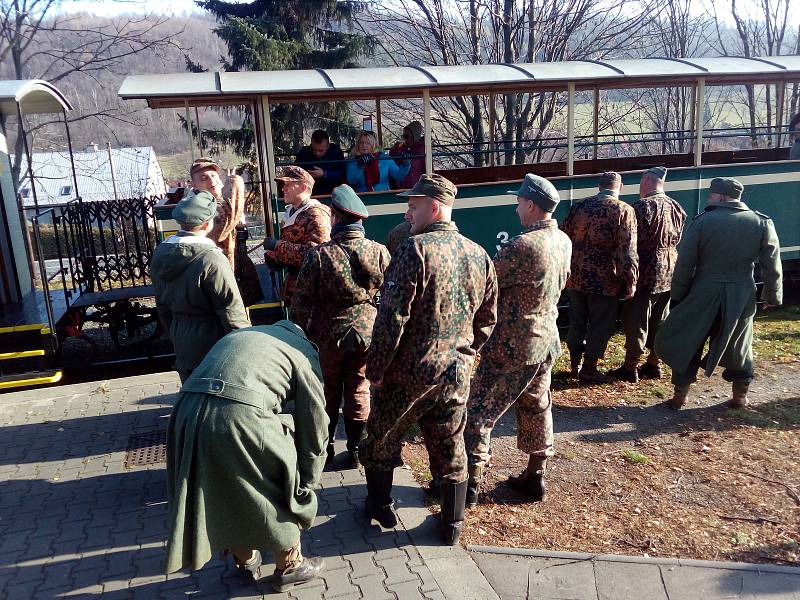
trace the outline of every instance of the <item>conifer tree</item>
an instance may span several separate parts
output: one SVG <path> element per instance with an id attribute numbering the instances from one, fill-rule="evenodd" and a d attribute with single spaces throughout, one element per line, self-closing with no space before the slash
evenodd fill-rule
<path id="1" fill-rule="evenodd" d="M 349 68 L 357 65 L 357 60 L 371 52 L 372 40 L 363 35 L 348 31 L 353 18 L 364 2 L 356 0 L 257 0 L 247 3 L 234 3 L 217 0 L 198 0 L 196 4 L 212 13 L 220 21 L 214 32 L 227 44 L 229 56 L 222 61 L 225 71 L 256 71 L 324 68 Z M 275 105 L 272 109 L 272 126 L 276 152 L 295 152 L 302 144 L 306 126 L 327 128 L 334 142 L 348 141 L 355 127 L 345 103 L 314 104 Z M 239 154 L 249 156 L 254 151 L 253 128 L 250 111 L 246 110 L 241 131 L 203 131 L 204 138 L 213 144 L 230 146 Z M 194 72 L 206 70 L 187 57 L 187 67 Z"/>

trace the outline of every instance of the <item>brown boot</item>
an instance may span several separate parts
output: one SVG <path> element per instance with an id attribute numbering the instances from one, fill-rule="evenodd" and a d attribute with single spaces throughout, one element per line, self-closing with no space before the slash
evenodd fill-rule
<path id="1" fill-rule="evenodd" d="M 732 384 L 732 398 L 727 405 L 732 408 L 742 408 L 748 405 L 748 399 L 747 395 L 749 388 L 749 382 L 739 381 L 734 381 Z"/>
<path id="2" fill-rule="evenodd" d="M 669 407 L 675 410 L 679 410 L 685 403 L 690 389 L 690 385 L 680 386 L 675 384 L 674 389 L 673 397 L 668 401 Z"/>

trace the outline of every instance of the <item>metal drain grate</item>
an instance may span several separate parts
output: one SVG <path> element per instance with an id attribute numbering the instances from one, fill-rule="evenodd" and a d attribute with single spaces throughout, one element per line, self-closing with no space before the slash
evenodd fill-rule
<path id="1" fill-rule="evenodd" d="M 166 462 L 166 450 L 167 434 L 166 430 L 160 430 L 129 436 L 128 446 L 126 452 L 124 466 L 127 469 L 138 467 L 160 464 Z"/>

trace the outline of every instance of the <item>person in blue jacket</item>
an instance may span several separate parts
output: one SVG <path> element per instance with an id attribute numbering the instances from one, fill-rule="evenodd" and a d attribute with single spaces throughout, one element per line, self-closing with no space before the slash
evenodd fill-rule
<path id="1" fill-rule="evenodd" d="M 346 175 L 347 182 L 356 192 L 385 191 L 389 189 L 389 179 L 390 175 L 395 181 L 402 181 L 406 176 L 410 168 L 410 163 L 407 159 L 399 164 L 386 153 L 376 151 L 377 140 L 373 132 L 363 131 L 357 136 L 354 152 L 354 158 L 348 161 Z"/>

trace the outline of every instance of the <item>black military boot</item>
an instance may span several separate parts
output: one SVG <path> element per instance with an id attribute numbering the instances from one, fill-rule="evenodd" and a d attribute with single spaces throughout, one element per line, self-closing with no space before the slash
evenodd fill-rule
<path id="1" fill-rule="evenodd" d="M 335 459 L 335 448 L 334 444 L 336 431 L 338 422 L 338 412 L 334 417 L 330 418 L 328 429 L 329 437 L 328 436 L 327 454 L 325 464 L 325 468 L 328 469 L 333 466 Z"/>
<path id="2" fill-rule="evenodd" d="M 507 481 L 508 485 L 513 489 L 526 495 L 534 502 L 542 501 L 545 497 L 546 491 L 544 476 L 546 465 L 546 459 L 531 455 L 526 469 L 518 476 L 511 476 Z"/>
<path id="3" fill-rule="evenodd" d="M 453 546 L 458 542 L 463 525 L 468 480 L 466 480 L 455 484 L 449 481 L 442 481 L 441 486 L 441 510 L 442 532 L 445 545 Z"/>
<path id="4" fill-rule="evenodd" d="M 368 493 L 366 501 L 366 512 L 369 517 L 377 521 L 385 528 L 394 528 L 397 524 L 397 517 L 394 507 L 394 503 L 391 497 L 391 492 L 393 477 L 393 469 L 388 471 L 379 471 L 366 469 L 365 472 Z"/>
<path id="5" fill-rule="evenodd" d="M 468 478 L 465 504 L 466 508 L 473 508 L 478 505 L 479 488 L 483 473 L 483 465 L 469 465 L 469 478 Z"/>
<path id="6" fill-rule="evenodd" d="M 366 438 L 366 422 L 349 419 L 345 418 L 345 429 L 347 441 L 347 449 L 350 456 L 352 468 L 358 468 L 361 466 L 359 454 L 361 446 Z"/>

